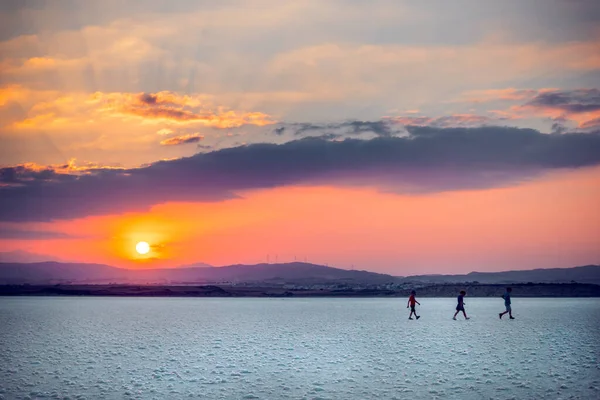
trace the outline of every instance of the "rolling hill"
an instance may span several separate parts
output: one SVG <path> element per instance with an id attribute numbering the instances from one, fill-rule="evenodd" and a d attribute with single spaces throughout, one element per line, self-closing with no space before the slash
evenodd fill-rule
<path id="1" fill-rule="evenodd" d="M 437 283 L 449 283 L 476 282 L 490 284 L 515 283 L 525 283 L 529 282 L 544 283 L 567 283 L 573 281 L 580 283 L 591 283 L 600 284 L 600 266 L 596 265 L 589 265 L 570 268 L 536 269 L 530 270 L 521 270 L 497 272 L 472 272 L 468 274 L 460 275 L 423 275 L 411 276 L 404 278 L 405 281 L 412 282 Z"/>
<path id="2" fill-rule="evenodd" d="M 60 283 L 157 283 L 166 284 L 171 283 L 198 284 L 230 282 L 235 283 L 258 283 L 267 285 L 298 284 L 308 285 L 313 284 L 349 283 L 356 284 L 382 284 L 398 281 L 399 278 L 367 271 L 353 271 L 306 263 L 239 265 L 220 267 L 187 267 L 163 269 L 124 269 L 98 264 L 44 262 L 40 263 L 0 263 L 0 284 L 19 284 L 24 283 L 37 284 Z"/>
<path id="3" fill-rule="evenodd" d="M 296 285 L 370 285 L 426 283 L 431 284 L 447 284 L 469 282 L 477 282 L 483 284 L 524 283 L 530 282 L 541 283 L 565 283 L 572 282 L 600 284 L 600 266 L 592 265 L 569 268 L 495 272 L 474 272 L 462 275 L 423 275 L 404 277 L 398 277 L 366 271 L 348 270 L 307 263 L 236 265 L 220 267 L 212 267 L 205 264 L 194 264 L 201 266 L 157 269 L 124 269 L 101 264 L 65 263 L 48 261 L 36 263 L 0 263 L 0 284 L 51 284 L 55 283 L 100 284 L 114 283 L 135 284 L 209 284 L 216 283 L 276 286 L 287 284 Z"/>

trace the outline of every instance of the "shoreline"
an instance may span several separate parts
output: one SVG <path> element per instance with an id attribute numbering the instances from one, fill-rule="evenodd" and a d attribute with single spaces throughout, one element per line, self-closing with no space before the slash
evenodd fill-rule
<path id="1" fill-rule="evenodd" d="M 143 285 L 121 284 L 71 284 L 37 285 L 25 284 L 21 285 L 0 285 L 0 296 L 89 296 L 102 297 L 107 296 L 122 297 L 231 297 L 236 298 L 243 297 L 266 298 L 270 297 L 287 298 L 317 298 L 321 297 L 336 298 L 361 298 L 369 297 L 378 298 L 385 297 L 398 298 L 407 297 L 413 288 L 399 289 L 360 288 L 328 289 L 292 289 L 279 287 L 257 286 L 197 285 Z M 414 284 L 419 297 L 455 297 L 459 290 L 466 290 L 469 297 L 500 297 L 507 285 L 512 287 L 516 297 L 600 297 L 600 285 L 579 283 L 529 283 L 507 284 L 479 284 L 466 283 L 462 284 Z"/>

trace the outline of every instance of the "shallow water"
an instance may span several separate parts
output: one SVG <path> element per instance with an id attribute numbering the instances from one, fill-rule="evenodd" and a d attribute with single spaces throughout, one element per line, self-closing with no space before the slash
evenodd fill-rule
<path id="1" fill-rule="evenodd" d="M 255 299 L 179 298 L 0 297 L 0 398 L 96 398 L 119 399 L 125 398 L 290 399 L 432 399 L 436 398 L 485 399 L 600 399 L 600 299 L 519 299 L 515 294 L 513 301 L 514 320 L 499 320 L 498 312 L 503 311 L 503 299 L 465 299 L 469 321 L 452 319 L 456 299 L 419 299 L 421 319 L 409 321 L 406 299 Z"/>

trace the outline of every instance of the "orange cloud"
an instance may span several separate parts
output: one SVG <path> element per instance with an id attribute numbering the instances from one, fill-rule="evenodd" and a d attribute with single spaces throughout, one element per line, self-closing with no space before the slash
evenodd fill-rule
<path id="1" fill-rule="evenodd" d="M 188 134 L 186 135 L 178 136 L 169 138 L 164 140 L 160 142 L 161 145 L 166 146 L 178 145 L 192 143 L 196 143 L 202 140 L 204 136 L 197 134 Z"/>
<path id="2" fill-rule="evenodd" d="M 6 105 L 11 102 L 18 102 L 22 101 L 27 98 L 27 91 L 22 88 L 21 86 L 12 84 L 14 85 L 8 85 L 0 88 L 0 107 Z"/>
<path id="3" fill-rule="evenodd" d="M 70 123 L 77 124 L 96 123 L 98 119 L 106 118 L 115 119 L 126 119 L 132 116 L 138 118 L 144 123 L 167 123 L 204 126 L 218 128 L 229 128 L 247 125 L 263 126 L 276 123 L 273 118 L 263 112 L 245 112 L 230 110 L 225 107 L 213 105 L 209 95 L 185 96 L 170 92 L 146 93 L 109 93 L 97 92 L 92 94 L 80 93 L 71 93 L 58 96 L 53 92 L 49 92 L 45 99 L 29 106 L 29 117 L 13 124 L 15 129 L 29 129 L 43 127 L 47 129 L 53 125 Z M 10 86 L 0 91 L 0 104 L 17 99 L 26 99 L 18 86 Z M 160 130 L 164 135 L 168 130 Z"/>
<path id="4" fill-rule="evenodd" d="M 162 91 L 154 94 L 150 93 L 143 93 L 133 96 L 127 96 L 115 102 L 113 97 L 110 102 L 121 103 L 120 111 L 126 114 L 134 115 L 146 119 L 168 121 L 183 124 L 196 123 L 206 126 L 221 128 L 231 128 L 246 125 L 253 125 L 262 126 L 276 123 L 269 115 L 259 112 L 237 112 L 221 107 L 214 107 L 206 97 L 181 96 L 171 92 Z"/>
<path id="5" fill-rule="evenodd" d="M 170 120 L 178 122 L 198 121 L 202 119 L 203 117 L 190 111 L 171 108 L 166 108 L 162 107 L 160 108 L 150 107 L 146 108 L 138 107 L 125 107 L 123 112 L 149 119 L 157 119 Z"/>

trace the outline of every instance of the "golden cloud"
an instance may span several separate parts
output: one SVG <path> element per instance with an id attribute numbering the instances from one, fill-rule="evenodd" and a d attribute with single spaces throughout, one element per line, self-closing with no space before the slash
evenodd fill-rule
<path id="1" fill-rule="evenodd" d="M 230 110 L 222 106 L 213 106 L 209 97 L 200 95 L 196 96 L 180 95 L 172 92 L 164 91 L 156 93 L 145 93 L 131 94 L 113 93 L 106 95 L 102 93 L 97 93 L 93 95 L 94 100 L 105 104 L 103 110 L 109 114 L 116 115 L 128 115 L 138 117 L 147 122 L 167 122 L 179 124 L 197 124 L 210 127 L 221 128 L 239 127 L 243 125 L 253 125 L 262 126 L 276 123 L 269 115 L 259 112 L 241 112 Z"/>
<path id="2" fill-rule="evenodd" d="M 68 124 L 83 125 L 103 119 L 119 119 L 126 121 L 132 118 L 143 124 L 149 123 L 153 124 L 164 123 L 191 126 L 202 126 L 218 128 L 231 128 L 246 125 L 264 126 L 275 123 L 274 119 L 265 113 L 236 111 L 220 106 L 213 105 L 210 97 L 202 95 L 190 96 L 165 91 L 156 93 L 126 93 L 114 92 L 110 93 L 98 92 L 92 94 L 80 93 L 72 93 L 59 96 L 54 92 L 48 92 L 46 96 L 33 104 L 24 104 L 28 109 L 28 117 L 12 124 L 14 129 L 31 129 L 43 127 L 48 130 L 57 125 L 63 127 Z M 0 90 L 0 105 L 15 100 L 26 100 L 26 91 L 16 85 Z M 158 131 L 159 134 L 169 134 L 173 132 L 170 128 L 164 128 Z"/>
<path id="3" fill-rule="evenodd" d="M 174 133 L 175 132 L 171 129 L 167 128 L 163 128 L 156 132 L 159 135 L 170 135 Z"/>

